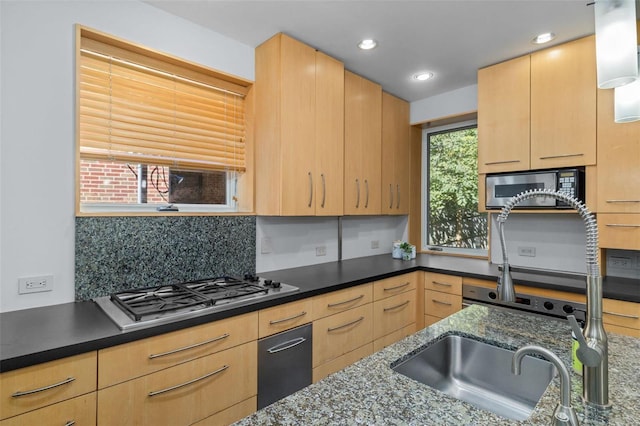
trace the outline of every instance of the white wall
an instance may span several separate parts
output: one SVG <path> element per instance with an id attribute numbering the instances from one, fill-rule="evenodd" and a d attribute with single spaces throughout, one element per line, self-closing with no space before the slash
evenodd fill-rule
<path id="1" fill-rule="evenodd" d="M 252 48 L 137 1 L 2 1 L 0 6 L 1 55 L 0 64 L 1 145 L 0 150 L 0 312 L 74 301 L 74 212 L 75 180 L 74 79 L 75 23 L 80 24 L 235 75 L 254 80 L 254 52 Z M 18 277 L 54 274 L 54 288 L 52 292 L 18 295 Z"/>
<path id="2" fill-rule="evenodd" d="M 416 124 L 455 115 L 472 112 L 477 110 L 477 85 L 472 85 L 434 96 L 410 103 L 410 120 L 411 124 Z"/>
<path id="3" fill-rule="evenodd" d="M 505 222 L 504 229 L 509 263 L 513 266 L 542 269 L 582 274 L 586 273 L 585 247 L 586 243 L 586 237 L 584 223 L 578 214 L 524 214 L 512 213 Z M 491 225 L 491 262 L 502 264 L 502 253 L 496 219 L 497 215 L 493 213 Z M 518 247 L 535 247 L 535 257 L 522 256 L 518 254 Z"/>
<path id="4" fill-rule="evenodd" d="M 338 219 L 334 217 L 325 218 L 319 217 L 258 217 L 256 225 L 257 230 L 256 247 L 256 269 L 258 273 L 263 272 L 329 262 L 338 261 Z M 343 259 L 347 259 L 387 253 L 391 253 L 393 240 L 407 240 L 407 216 L 381 216 L 367 217 L 359 216 L 357 217 L 343 217 Z M 317 256 L 316 247 L 325 247 L 327 255 Z M 379 245 L 377 249 L 371 249 L 371 241 L 378 241 Z"/>

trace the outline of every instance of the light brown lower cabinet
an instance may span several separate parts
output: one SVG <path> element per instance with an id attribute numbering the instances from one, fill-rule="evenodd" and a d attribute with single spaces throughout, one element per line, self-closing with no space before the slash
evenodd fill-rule
<path id="1" fill-rule="evenodd" d="M 0 421 L 0 426 L 23 426 L 46 425 L 70 425 L 81 426 L 96 425 L 96 391 L 83 395 L 13 417 Z"/>
<path id="2" fill-rule="evenodd" d="M 55 408 L 58 404 L 84 394 L 88 394 L 95 391 L 97 387 L 97 355 L 95 351 L 6 372 L 0 374 L 0 419 L 5 419 L 29 412 L 33 413 L 30 419 L 54 413 L 71 412 L 68 404 Z M 33 424 L 46 424 L 49 420 L 43 416 L 43 422 Z M 43 407 L 51 408 L 51 411 L 39 411 Z"/>
<path id="3" fill-rule="evenodd" d="M 603 320 L 606 331 L 610 331 L 616 333 L 640 338 L 640 303 L 631 302 L 609 299 L 603 299 Z"/>
<path id="4" fill-rule="evenodd" d="M 431 325 L 462 309 L 462 289 L 463 277 L 451 275 L 429 272 L 424 273 L 424 316 L 425 326 Z"/>
<path id="5" fill-rule="evenodd" d="M 255 412 L 257 405 L 257 396 L 252 397 L 224 410 L 195 423 L 194 426 L 212 426 L 229 425 Z"/>
<path id="6" fill-rule="evenodd" d="M 411 324 L 415 323 L 416 315 L 416 291 L 415 289 L 374 302 L 373 306 L 374 320 L 373 337 L 375 341 L 393 333 L 398 337 L 397 331 L 403 329 Z"/>
<path id="7" fill-rule="evenodd" d="M 257 343 L 253 341 L 248 343 L 202 357 L 113 386 L 98 391 L 98 425 L 170 425 L 190 425 L 257 395 Z"/>

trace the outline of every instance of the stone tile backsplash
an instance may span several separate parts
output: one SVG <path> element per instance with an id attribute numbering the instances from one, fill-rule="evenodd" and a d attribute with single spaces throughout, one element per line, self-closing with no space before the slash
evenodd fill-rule
<path id="1" fill-rule="evenodd" d="M 252 216 L 163 216 L 155 217 L 76 217 L 75 242 L 75 300 L 85 300 L 128 289 L 181 282 L 217 276 L 228 275 L 242 276 L 246 273 L 255 273 L 256 251 L 256 218 Z"/>

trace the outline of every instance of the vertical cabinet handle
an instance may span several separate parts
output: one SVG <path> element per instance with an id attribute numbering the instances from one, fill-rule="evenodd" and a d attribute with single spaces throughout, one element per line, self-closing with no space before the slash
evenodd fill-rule
<path id="1" fill-rule="evenodd" d="M 360 188 L 359 181 L 356 177 L 355 183 L 356 181 L 356 196 L 357 194 L 356 201 L 356 208 L 359 208 L 360 194 Z"/>
<path id="2" fill-rule="evenodd" d="M 363 207 L 368 208 L 369 194 L 369 188 L 368 181 L 369 180 L 365 179 L 365 185 L 366 191 L 365 206 Z"/>
<path id="3" fill-rule="evenodd" d="M 322 186 L 323 192 L 321 206 L 323 208 L 325 207 L 326 193 L 326 185 L 325 178 L 324 174 L 321 174 Z"/>
<path id="4" fill-rule="evenodd" d="M 311 207 L 313 198 L 313 180 L 311 172 L 308 173 L 309 178 L 310 190 L 310 195 L 309 200 L 308 207 Z"/>
<path id="5" fill-rule="evenodd" d="M 395 208 L 399 209 L 400 205 L 400 193 L 399 184 L 397 184 L 397 195 L 396 199 L 397 207 Z"/>
<path id="6" fill-rule="evenodd" d="M 390 204 L 389 209 L 392 209 L 393 207 L 393 195 L 392 184 L 389 184 L 390 190 Z"/>

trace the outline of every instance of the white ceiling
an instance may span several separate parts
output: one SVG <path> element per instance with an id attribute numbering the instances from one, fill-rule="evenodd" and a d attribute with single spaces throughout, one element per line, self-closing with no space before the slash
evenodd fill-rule
<path id="1" fill-rule="evenodd" d="M 529 42 L 536 34 L 551 31 L 558 35 L 551 44 L 562 43 L 594 32 L 593 6 L 587 6 L 588 0 L 506 0 L 496 1 L 476 0 L 352 1 L 348 0 L 318 1 L 308 0 L 286 1 L 148 0 L 147 3 L 198 24 L 250 46 L 255 47 L 278 32 L 284 32 L 344 62 L 346 68 L 381 84 L 385 90 L 411 102 L 476 83 L 476 69 L 543 48 Z M 361 38 L 375 38 L 380 45 L 372 51 L 362 51 L 356 47 Z M 422 70 L 430 70 L 437 76 L 430 81 L 418 83 L 411 80 L 411 75 Z"/>

